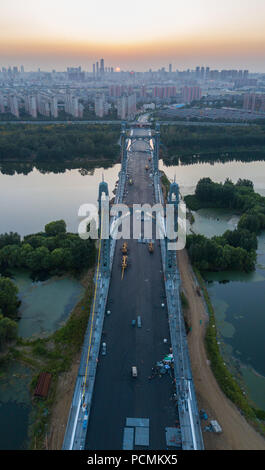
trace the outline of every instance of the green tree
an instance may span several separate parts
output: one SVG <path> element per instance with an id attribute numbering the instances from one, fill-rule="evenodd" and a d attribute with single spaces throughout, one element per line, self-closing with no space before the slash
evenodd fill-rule
<path id="1" fill-rule="evenodd" d="M 4 277 L 0 277 L 0 307 L 4 316 L 13 317 L 16 315 L 17 310 L 19 303 L 17 295 L 18 293 L 18 289 L 16 285 L 11 281 L 11 279 Z"/>
<path id="2" fill-rule="evenodd" d="M 59 234 L 66 233 L 66 224 L 64 220 L 57 220 L 59 221 L 50 222 L 49 224 L 45 225 L 45 231 L 48 236 L 55 236 Z"/>
<path id="3" fill-rule="evenodd" d="M 4 317 L 0 309 L 0 350 L 3 350 L 7 343 L 12 340 L 16 339 L 17 335 L 17 331 L 18 327 L 16 322 L 7 317 Z"/>

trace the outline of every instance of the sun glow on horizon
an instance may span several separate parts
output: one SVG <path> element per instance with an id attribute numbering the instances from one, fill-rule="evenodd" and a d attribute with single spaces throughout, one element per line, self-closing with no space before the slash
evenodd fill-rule
<path id="1" fill-rule="evenodd" d="M 220 61 L 238 60 L 246 64 L 250 61 L 261 66 L 265 58 L 265 4 L 264 0 L 210 0 L 191 0 L 185 3 L 180 3 L 175 0 L 135 0 L 128 6 L 123 0 L 99 0 L 95 3 L 79 0 L 73 2 L 69 0 L 1 0 L 0 9 L 0 53 L 4 61 L 13 60 L 27 61 L 32 64 L 39 58 L 40 63 L 64 62 L 76 60 L 81 63 L 91 63 L 101 56 L 114 64 L 120 63 L 119 67 L 139 65 L 149 60 L 159 64 L 165 60 L 176 61 L 186 59 L 186 61 L 209 60 L 213 63 Z"/>

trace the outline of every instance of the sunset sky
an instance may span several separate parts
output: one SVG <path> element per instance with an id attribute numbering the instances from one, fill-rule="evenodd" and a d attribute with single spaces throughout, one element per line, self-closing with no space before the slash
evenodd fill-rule
<path id="1" fill-rule="evenodd" d="M 226 67 L 247 68 L 252 71 L 265 71 L 265 0 L 130 0 L 0 0 L 0 66 L 17 65 L 24 64 L 26 70 L 39 68 L 64 70 L 66 66 L 81 66 L 90 71 L 94 62 L 102 57 L 105 57 L 105 65 L 137 70 L 155 69 L 172 63 L 174 69 L 194 68 L 197 64 L 218 68 Z"/>

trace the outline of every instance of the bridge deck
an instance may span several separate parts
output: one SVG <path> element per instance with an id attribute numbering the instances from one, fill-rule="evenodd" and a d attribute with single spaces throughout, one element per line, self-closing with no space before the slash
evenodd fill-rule
<path id="1" fill-rule="evenodd" d="M 147 245 L 132 239 L 128 241 L 129 257 L 129 266 L 125 272 L 123 280 L 121 280 L 121 269 L 120 265 L 122 240 L 117 242 L 112 271 L 107 308 L 111 313 L 104 321 L 102 341 L 106 342 L 107 348 L 106 356 L 99 355 L 94 392 L 87 434 L 86 449 L 107 450 L 122 449 L 127 418 L 149 418 L 149 427 L 141 432 L 136 426 L 134 430 L 138 437 L 144 433 L 143 443 L 149 441 L 149 446 L 142 445 L 133 448 L 166 449 L 166 428 L 174 426 L 178 417 L 177 410 L 171 398 L 174 389 L 169 375 L 149 379 L 153 366 L 169 352 L 170 344 L 170 337 L 166 306 L 165 286 L 162 267 L 161 252 L 158 242 L 155 242 L 155 250 L 153 254 L 149 254 Z M 147 145 L 139 140 L 134 146 L 128 160 L 128 173 L 133 176 L 134 184 L 126 187 L 124 202 L 128 204 L 139 203 L 155 203 L 154 191 L 149 173 L 145 169 L 149 154 L 142 152 Z M 136 318 L 141 315 L 142 327 L 132 326 L 131 321 Z M 138 368 L 138 378 L 132 378 L 131 368 L 134 364 Z M 144 130 L 136 131 L 145 135 Z M 166 337 L 168 342 L 164 343 Z"/>

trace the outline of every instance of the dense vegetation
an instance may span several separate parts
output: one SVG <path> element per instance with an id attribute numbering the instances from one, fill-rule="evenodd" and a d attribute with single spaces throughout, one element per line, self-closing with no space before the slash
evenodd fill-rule
<path id="1" fill-rule="evenodd" d="M 76 234 L 66 233 L 66 223 L 61 219 L 60 221 L 52 222 L 45 226 L 45 231 L 35 234 L 25 236 L 22 242 L 20 236 L 16 233 L 5 234 L 0 236 L 0 273 L 4 274 L 9 272 L 15 268 L 25 268 L 29 270 L 33 279 L 44 278 L 54 275 L 58 275 L 66 272 L 70 272 L 74 274 L 79 274 L 93 265 L 95 258 L 95 246 L 92 240 L 83 240 Z"/>
<path id="2" fill-rule="evenodd" d="M 41 125 L 11 125 L 0 125 L 0 161 L 13 161 L 24 162 L 22 161 L 56 162 L 80 160 L 95 160 L 103 159 L 115 161 L 119 154 L 119 147 L 117 143 L 119 138 L 120 131 L 119 126 L 105 125 Z"/>
<path id="3" fill-rule="evenodd" d="M 16 338 L 17 334 L 17 324 L 13 319 L 15 316 L 19 305 L 19 301 L 17 296 L 18 290 L 14 283 L 8 278 L 4 277 L 0 277 L 0 351 L 4 349 L 7 344 L 12 340 Z"/>
<path id="4" fill-rule="evenodd" d="M 23 241 L 18 233 L 7 233 L 0 235 L 0 349 L 4 347 L 10 340 L 16 338 L 17 325 L 13 320 L 17 315 L 17 311 L 20 303 L 17 296 L 18 290 L 11 278 L 13 268 L 23 268 L 30 271 L 32 279 L 44 279 L 54 275 L 60 275 L 66 272 L 80 276 L 86 270 L 94 265 L 96 250 L 94 242 L 90 239 L 86 240 L 82 240 L 78 235 L 66 232 L 66 223 L 62 220 L 46 224 L 44 232 L 26 236 Z"/>
<path id="5" fill-rule="evenodd" d="M 265 156 L 265 125 L 233 126 L 204 126 L 200 125 L 185 126 L 177 125 L 161 126 L 161 135 L 163 158 L 165 162 L 169 164 L 176 163 L 178 159 L 186 163 L 191 163 L 200 161 L 208 158 L 212 155 L 219 156 L 220 159 L 230 160 L 234 158 L 244 160 L 253 160 L 257 159 L 264 160 Z"/>
<path id="6" fill-rule="evenodd" d="M 203 178 L 198 183 L 196 188 L 195 195 L 185 197 L 186 203 L 190 209 L 197 210 L 203 207 L 213 207 L 233 209 L 242 214 L 236 230 L 232 231 L 228 230 L 221 236 L 216 236 L 209 239 L 202 235 L 191 235 L 187 237 L 187 248 L 192 262 L 199 270 L 239 270 L 249 272 L 255 268 L 257 241 L 257 235 L 260 231 L 265 229 L 265 198 L 254 192 L 252 181 L 239 179 L 237 183 L 233 184 L 230 180 L 226 180 L 224 184 L 214 182 L 209 178 Z"/>

